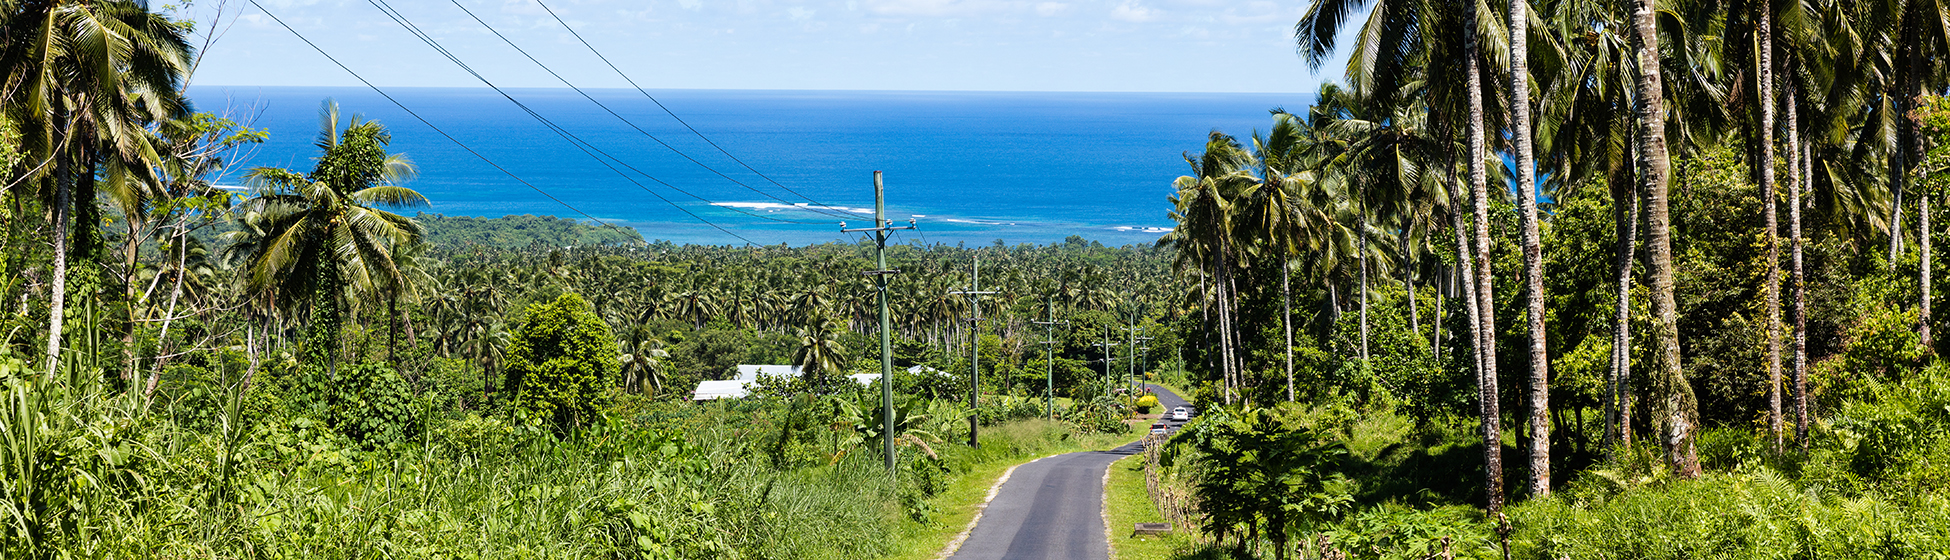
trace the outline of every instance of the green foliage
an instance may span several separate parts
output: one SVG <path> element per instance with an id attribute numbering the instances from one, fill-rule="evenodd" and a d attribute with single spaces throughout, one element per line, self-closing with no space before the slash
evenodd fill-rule
<path id="1" fill-rule="evenodd" d="M 512 397 L 511 409 L 521 421 L 549 423 L 558 428 L 578 427 L 594 418 L 598 398 L 618 367 L 616 344 L 607 325 L 595 315 L 588 303 L 575 293 L 559 296 L 553 303 L 531 305 L 520 319 L 507 353 L 505 389 Z"/>
<path id="2" fill-rule="evenodd" d="M 1338 469 L 1339 460 L 1346 455 L 1346 446 L 1297 423 L 1294 409 L 1250 409 L 1235 417 L 1212 411 L 1200 427 L 1200 433 L 1191 440 L 1207 464 L 1195 489 L 1204 518 L 1203 531 L 1222 544 L 1230 537 L 1242 548 L 1264 536 L 1274 544 L 1278 558 L 1284 558 L 1292 532 L 1335 519 L 1352 507 L 1352 498 Z"/>
<path id="3" fill-rule="evenodd" d="M 548 216 L 512 215 L 495 218 L 454 217 L 422 212 L 414 218 L 428 228 L 428 242 L 451 249 L 461 249 L 472 245 L 508 249 L 536 246 L 552 247 L 604 245 L 641 245 L 645 241 L 635 229 L 608 227 L 586 224 L 573 220 Z"/>
<path id="4" fill-rule="evenodd" d="M 377 447 L 417 440 L 421 429 L 420 412 L 423 404 L 415 398 L 413 387 L 391 366 L 369 362 L 341 370 L 327 416 L 330 426 L 354 442 L 367 447 Z"/>
<path id="5" fill-rule="evenodd" d="M 1906 508 L 1876 496 L 1844 497 L 1805 490 L 1781 475 L 1766 471 L 1747 474 L 1711 475 L 1701 480 L 1680 482 L 1600 499 L 1556 497 L 1525 503 L 1513 512 L 1517 528 L 1512 544 L 1513 554 L 1521 558 L 1866 558 L 1937 557 L 1950 552 L 1950 526 L 1940 514 L 1950 503 L 1936 496 L 1923 496 L 1915 508 Z"/>

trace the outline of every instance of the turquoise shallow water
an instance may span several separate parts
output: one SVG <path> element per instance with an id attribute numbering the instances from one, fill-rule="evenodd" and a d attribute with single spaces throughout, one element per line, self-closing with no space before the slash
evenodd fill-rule
<path id="1" fill-rule="evenodd" d="M 810 211 L 812 205 L 871 210 L 871 171 L 884 170 L 890 218 L 918 220 L 921 230 L 901 235 L 934 243 L 1051 243 L 1075 234 L 1110 245 L 1150 243 L 1168 229 L 1170 182 L 1189 171 L 1180 154 L 1201 149 L 1207 132 L 1217 128 L 1246 140 L 1255 128 L 1266 129 L 1274 106 L 1300 111 L 1313 101 L 1311 94 L 654 90 L 650 93 L 716 143 L 784 188 L 744 168 L 686 130 L 635 90 L 586 90 L 651 135 L 702 163 L 692 163 L 569 89 L 518 89 L 509 93 L 560 126 L 641 172 L 615 165 L 642 187 L 587 155 L 491 90 L 475 88 L 394 88 L 387 92 L 427 119 L 529 182 L 596 218 L 639 229 L 646 238 L 688 243 L 799 245 L 844 239 L 836 217 Z M 241 165 L 310 168 L 320 100 L 334 97 L 344 109 L 386 123 L 394 136 L 392 148 L 417 162 L 421 175 L 409 185 L 431 198 L 436 213 L 492 217 L 511 214 L 578 215 L 486 165 L 366 88 L 197 86 L 190 91 L 200 110 L 255 115 L 254 126 L 272 133 Z M 731 232 L 714 229 L 674 207 L 672 203 Z"/>

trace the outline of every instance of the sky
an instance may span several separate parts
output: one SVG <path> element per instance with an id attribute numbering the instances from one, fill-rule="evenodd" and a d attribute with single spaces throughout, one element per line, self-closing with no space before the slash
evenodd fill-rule
<path id="1" fill-rule="evenodd" d="M 1312 92 L 1343 73 L 1349 48 L 1314 72 L 1296 54 L 1291 31 L 1309 1 L 1230 0 L 541 0 L 643 88 L 707 89 L 1187 92 Z M 424 45 L 366 0 L 258 0 L 266 9 L 380 87 L 479 87 L 480 83 Z M 200 34 L 215 35 L 193 74 L 193 85 L 262 86 L 360 86 L 357 80 L 321 56 L 247 0 L 197 0 L 183 14 L 198 21 Z M 448 0 L 390 0 L 390 5 L 496 84 L 505 87 L 563 87 L 562 83 L 516 52 Z M 578 87 L 629 87 L 552 18 L 537 0 L 457 0 Z"/>

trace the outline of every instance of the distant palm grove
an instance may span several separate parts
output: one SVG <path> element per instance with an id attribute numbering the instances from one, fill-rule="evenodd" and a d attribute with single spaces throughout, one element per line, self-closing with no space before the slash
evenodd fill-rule
<path id="1" fill-rule="evenodd" d="M 800 246 L 675 246 L 617 226 L 533 216 L 445 217 L 410 185 L 422 166 L 389 146 L 396 130 L 325 99 L 308 168 L 259 167 L 245 159 L 272 132 L 187 100 L 183 89 L 220 34 L 173 6 L 109 0 L 0 1 L 0 303 L 0 546 L 4 558 L 102 557 L 931 558 L 963 527 L 1001 468 L 1039 457 L 1133 442 L 1157 411 L 1144 383 L 1173 388 L 1199 412 L 1172 437 L 1146 437 L 1143 515 L 1174 523 L 1170 558 L 1877 558 L 1950 556 L 1950 344 L 1932 335 L 1950 311 L 1932 301 L 1950 145 L 1950 5 L 1910 0 L 1413 2 L 1314 0 L 1294 27 L 1297 72 L 1351 51 L 1344 77 L 1303 110 L 1272 109 L 1264 131 L 1212 131 L 1173 184 L 1130 185 L 1132 196 L 1153 196 L 1177 227 L 1150 246 L 1107 247 L 1078 236 L 1054 245 L 889 243 L 890 378 L 882 372 L 873 239 Z M 747 365 L 792 365 L 796 374 L 758 377 L 746 397 L 694 402 L 699 383 L 737 379 Z"/>

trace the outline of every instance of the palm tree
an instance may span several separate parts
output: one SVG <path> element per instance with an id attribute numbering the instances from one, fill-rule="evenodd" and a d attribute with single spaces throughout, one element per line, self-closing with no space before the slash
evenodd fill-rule
<path id="1" fill-rule="evenodd" d="M 1179 177 L 1174 183 L 1176 193 L 1169 198 L 1174 206 L 1170 216 L 1180 225 L 1158 241 L 1159 245 L 1178 248 L 1175 266 L 1181 273 L 1191 272 L 1200 277 L 1202 286 L 1209 283 L 1210 289 L 1201 289 L 1202 301 L 1209 300 L 1217 310 L 1220 342 L 1219 368 L 1222 373 L 1225 403 L 1232 404 L 1240 383 L 1239 365 L 1235 358 L 1231 306 L 1233 271 L 1241 255 L 1234 241 L 1232 200 L 1249 194 L 1260 182 L 1251 175 L 1252 156 L 1231 137 L 1215 131 L 1209 136 L 1205 151 L 1196 157 L 1188 154 L 1184 157 L 1196 175 Z M 1092 283 L 1082 287 L 1088 291 Z"/>
<path id="2" fill-rule="evenodd" d="M 1542 274 L 1542 256 L 1532 144 L 1530 81 L 1527 26 L 1531 13 L 1528 0 L 1509 0 L 1510 79 L 1511 147 L 1518 189 L 1524 259 L 1530 363 L 1528 385 L 1530 444 L 1530 472 L 1529 489 L 1532 497 L 1550 494 L 1550 432 L 1548 380 L 1549 364 L 1544 320 L 1546 303 Z"/>
<path id="3" fill-rule="evenodd" d="M 831 377 L 843 370 L 844 348 L 837 342 L 841 328 L 833 318 L 828 317 L 810 325 L 799 329 L 797 335 L 799 345 L 792 357 L 793 364 L 799 367 L 801 378 L 822 389 L 831 385 Z"/>
<path id="4" fill-rule="evenodd" d="M 1311 177 L 1302 174 L 1301 131 L 1304 127 L 1295 116 L 1283 111 L 1275 111 L 1275 124 L 1264 139 L 1256 133 L 1253 138 L 1254 150 L 1262 165 L 1262 184 L 1245 203 L 1243 228 L 1260 241 L 1259 249 L 1265 253 L 1262 257 L 1276 260 L 1280 267 L 1286 386 L 1286 395 L 1289 402 L 1296 400 L 1293 378 L 1293 338 L 1291 300 L 1291 263 L 1302 251 L 1311 230 L 1320 226 L 1308 220 L 1320 215 L 1306 206 L 1307 200 L 1297 195 L 1302 183 L 1311 181 Z"/>
<path id="5" fill-rule="evenodd" d="M 662 347 L 661 343 L 652 340 L 645 336 L 643 327 L 630 328 L 620 342 L 619 361 L 622 367 L 623 383 L 626 390 L 642 392 L 641 380 L 646 379 L 651 380 L 657 395 L 663 392 L 664 369 L 663 361 L 670 357 L 669 352 Z"/>
<path id="6" fill-rule="evenodd" d="M 1660 437 L 1669 467 L 1681 477 L 1697 477 L 1700 473 L 1695 441 L 1698 419 L 1696 398 L 1682 370 L 1675 299 L 1668 183 L 1670 171 L 1667 151 L 1664 96 L 1655 0 L 1637 0 L 1633 21 L 1637 45 L 1638 76 L 1636 96 L 1640 130 L 1638 148 L 1641 189 L 1647 199 L 1648 240 L 1652 281 L 1652 311 L 1656 320 L 1653 383 L 1658 401 L 1654 421 L 1664 433 Z"/>
<path id="7" fill-rule="evenodd" d="M 96 168 L 105 157 L 152 162 L 157 160 L 143 124 L 165 121 L 185 112 L 178 88 L 188 68 L 190 49 L 181 27 L 137 2 L 90 0 L 57 0 L 17 5 L 6 10 L 4 28 L 10 30 L 5 47 L 0 49 L 0 76 L 4 76 L 6 117 L 18 125 L 29 178 L 40 186 L 52 219 L 52 270 L 46 366 L 50 377 L 58 368 L 71 257 L 88 258 L 83 273 L 99 277 L 100 217 L 95 205 Z M 83 210 L 74 231 L 75 247 L 70 247 L 69 215 L 75 207 Z"/>
<path id="8" fill-rule="evenodd" d="M 292 309 L 309 299 L 312 333 L 307 354 L 313 365 L 329 369 L 335 364 L 340 315 L 347 286 L 405 285 L 405 280 L 394 257 L 396 250 L 420 242 L 423 232 L 416 221 L 378 208 L 382 206 L 411 208 L 427 206 L 425 196 L 396 184 L 413 176 L 414 167 L 403 155 L 385 153 L 390 136 L 381 124 L 354 116 L 343 120 L 337 104 L 327 99 L 321 107 L 321 133 L 315 145 L 322 151 L 313 170 L 306 175 L 280 168 L 255 168 L 246 176 L 256 196 L 239 206 L 244 228 L 231 234 L 231 253 L 243 257 L 244 269 L 239 277 L 246 292 L 267 294 L 267 301 L 281 309 Z"/>

